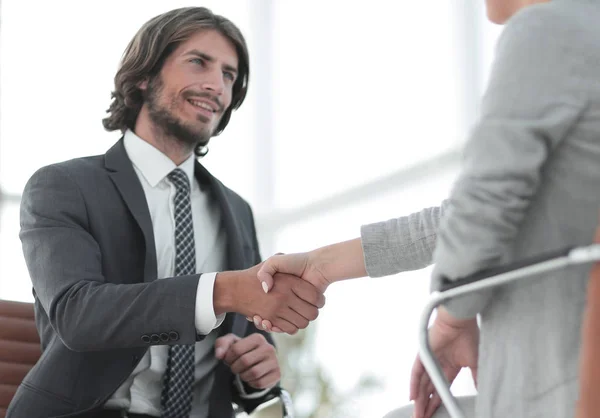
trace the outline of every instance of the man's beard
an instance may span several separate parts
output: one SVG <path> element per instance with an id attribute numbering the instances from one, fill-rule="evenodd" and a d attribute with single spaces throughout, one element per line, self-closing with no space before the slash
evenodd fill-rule
<path id="1" fill-rule="evenodd" d="M 174 139 L 192 147 L 205 146 L 208 144 L 213 132 L 206 127 L 196 128 L 185 123 L 171 112 L 171 110 L 160 103 L 160 98 L 164 89 L 164 85 L 159 75 L 150 79 L 146 90 L 144 99 L 148 106 L 149 116 L 156 127 L 166 136 Z M 171 109 L 176 108 L 176 98 L 173 98 Z"/>

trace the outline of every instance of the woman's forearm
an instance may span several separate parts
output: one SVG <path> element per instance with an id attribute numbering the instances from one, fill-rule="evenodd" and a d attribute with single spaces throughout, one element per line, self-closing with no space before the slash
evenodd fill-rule
<path id="1" fill-rule="evenodd" d="M 359 237 L 355 239 L 334 244 L 319 248 L 309 253 L 309 258 L 312 264 L 318 267 L 322 274 L 332 283 L 337 281 L 362 277 L 367 276 L 361 240 Z"/>

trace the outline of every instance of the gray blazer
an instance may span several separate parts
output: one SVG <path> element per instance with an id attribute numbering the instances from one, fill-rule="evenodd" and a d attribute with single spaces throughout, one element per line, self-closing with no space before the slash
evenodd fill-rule
<path id="1" fill-rule="evenodd" d="M 200 275 L 157 280 L 156 258 L 152 224 L 144 193 L 121 140 L 104 155 L 77 159 L 42 168 L 31 177 L 24 190 L 21 207 L 21 238 L 25 258 L 33 284 L 36 320 L 43 351 L 41 358 L 22 382 L 8 410 L 7 418 L 92 417 L 130 374 L 150 346 L 154 335 L 169 335 L 168 344 L 190 344 L 203 338 L 196 333 L 194 322 L 196 290 Z M 202 187 L 209 189 L 220 206 L 227 235 L 228 269 L 243 269 L 261 262 L 251 208 L 243 199 L 227 188 L 197 163 L 194 172 Z M 217 369 L 210 397 L 210 417 L 232 417 L 232 399 L 250 410 L 274 395 L 251 401 L 240 400 L 233 383 L 233 376 L 228 367 L 221 362 Z M 243 316 L 229 314 L 220 329 L 223 334 L 231 332 L 244 336 L 257 331 Z"/>
<path id="2" fill-rule="evenodd" d="M 483 100 L 482 113 L 465 147 L 462 170 L 443 209 L 433 208 L 411 216 L 363 227 L 362 234 L 368 273 L 374 277 L 423 266 L 435 262 L 432 284 L 434 289 L 444 275 L 452 280 L 485 268 L 573 245 L 586 245 L 592 242 L 600 211 L 600 0 L 553 0 L 548 3 L 527 7 L 509 21 L 500 39 L 488 89 Z M 454 301 L 446 306 L 457 317 L 471 317 L 479 313 L 481 320 L 477 417 L 573 417 L 576 402 L 581 319 L 590 267 L 571 268 Z"/>

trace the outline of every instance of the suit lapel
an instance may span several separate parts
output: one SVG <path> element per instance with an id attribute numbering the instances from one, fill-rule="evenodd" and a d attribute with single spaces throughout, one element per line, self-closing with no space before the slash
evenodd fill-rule
<path id="1" fill-rule="evenodd" d="M 222 183 L 213 176 L 197 161 L 195 169 L 195 175 L 201 187 L 209 187 L 220 207 L 227 238 L 227 270 L 238 270 L 247 268 L 246 260 L 244 258 L 243 244 L 239 232 L 241 229 L 233 208 L 232 202 L 227 197 L 226 190 Z M 228 313 L 224 323 L 220 331 L 223 334 L 231 332 L 241 337 L 244 337 L 247 329 L 248 321 L 239 315 Z"/>
<path id="2" fill-rule="evenodd" d="M 219 205 L 221 211 L 223 224 L 226 230 L 227 242 L 227 270 L 237 270 L 246 268 L 245 263 L 242 242 L 239 231 L 240 231 L 239 223 L 236 218 L 232 204 L 227 197 L 225 189 L 222 183 L 213 176 L 198 162 L 195 163 L 195 175 L 200 185 L 209 187 L 215 199 Z"/>
<path id="3" fill-rule="evenodd" d="M 152 223 L 145 195 L 141 184 L 126 153 L 122 138 L 105 154 L 105 165 L 109 173 L 109 176 L 116 186 L 129 210 L 143 233 L 146 252 L 145 256 L 144 275 L 144 281 L 148 282 L 156 279 L 157 273 L 157 264 Z"/>

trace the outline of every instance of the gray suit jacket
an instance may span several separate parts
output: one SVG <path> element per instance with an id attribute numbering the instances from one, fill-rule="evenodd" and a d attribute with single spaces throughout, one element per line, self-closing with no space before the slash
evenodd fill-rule
<path id="1" fill-rule="evenodd" d="M 25 258 L 33 284 L 36 320 L 43 351 L 41 358 L 21 384 L 8 410 L 8 418 L 92 417 L 130 374 L 157 336 L 168 336 L 168 344 L 190 344 L 204 337 L 196 334 L 194 323 L 196 290 L 200 275 L 157 280 L 156 255 L 150 215 L 143 190 L 128 158 L 121 140 L 104 155 L 77 159 L 45 167 L 34 174 L 24 189 L 21 207 L 21 237 Z M 227 235 L 228 269 L 244 269 L 261 261 L 251 209 L 243 199 L 226 188 L 197 162 L 195 172 L 201 186 L 209 190 L 220 205 Z M 210 417 L 232 416 L 232 399 L 250 410 L 274 395 L 248 403 L 239 399 L 229 368 L 221 363 L 217 369 L 210 399 Z M 220 329 L 222 333 L 234 332 L 241 336 L 257 331 L 243 316 L 229 314 Z"/>
<path id="2" fill-rule="evenodd" d="M 381 275 L 425 266 L 433 259 L 435 266 L 432 283 L 434 289 L 443 276 L 453 280 L 485 268 L 573 245 L 591 244 L 600 213 L 600 23 L 600 0 L 553 0 L 548 3 L 527 7 L 509 21 L 500 39 L 488 89 L 483 100 L 482 113 L 465 148 L 462 171 L 444 208 L 436 239 L 436 229 L 442 210 L 436 207 L 408 217 L 363 227 L 362 234 L 369 275 Z M 477 411 L 477 417 L 573 417 L 576 398 L 581 317 L 584 306 L 589 266 L 557 271 L 542 277 L 515 283 L 494 291 L 470 296 L 448 303 L 447 308 L 456 316 L 468 318 L 481 313 L 481 327 Z"/>

